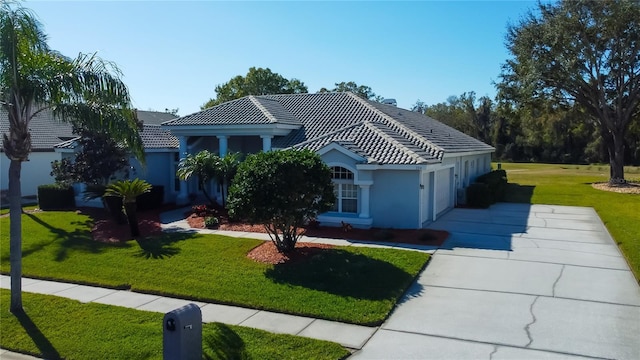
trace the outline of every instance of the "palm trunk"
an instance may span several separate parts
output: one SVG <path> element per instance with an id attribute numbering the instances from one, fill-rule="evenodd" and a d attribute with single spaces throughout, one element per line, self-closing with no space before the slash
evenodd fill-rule
<path id="1" fill-rule="evenodd" d="M 23 312 L 22 297 L 22 236 L 21 217 L 22 213 L 21 194 L 21 184 L 20 182 L 22 161 L 18 160 L 11 160 L 9 170 L 9 182 L 8 197 L 10 205 L 10 268 L 11 292 L 10 311 L 15 314 Z"/>
<path id="2" fill-rule="evenodd" d="M 132 202 L 128 202 L 124 203 L 125 212 L 126 214 L 130 229 L 131 235 L 134 238 L 140 235 L 136 212 L 137 210 L 136 201 Z"/>
<path id="3" fill-rule="evenodd" d="M 202 182 L 201 181 L 200 186 L 205 197 L 213 207 L 214 203 L 214 202 L 208 193 L 206 189 L 206 187 L 208 183 L 206 182 Z"/>

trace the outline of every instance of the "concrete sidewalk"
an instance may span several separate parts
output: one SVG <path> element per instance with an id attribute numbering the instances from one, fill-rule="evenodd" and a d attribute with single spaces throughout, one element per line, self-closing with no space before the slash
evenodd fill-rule
<path id="1" fill-rule="evenodd" d="M 640 288 L 618 248 L 594 210 L 590 208 L 517 204 L 497 204 L 486 210 L 454 209 L 430 227 L 449 231 L 451 235 L 403 298 L 390 317 L 363 348 L 354 355 L 353 359 L 567 359 L 572 358 L 640 359 Z"/>
<path id="2" fill-rule="evenodd" d="M 23 278 L 23 291 L 27 292 L 50 295 L 72 299 L 85 303 L 90 302 L 118 306 L 147 311 L 165 313 L 190 303 L 198 305 L 201 309 L 204 323 L 217 322 L 233 325 L 240 325 L 264 330 L 275 333 L 288 334 L 335 342 L 352 349 L 360 349 L 364 344 L 376 331 L 378 327 L 369 327 L 305 317 L 246 308 L 193 301 L 134 292 L 122 290 L 118 290 L 60 282 Z M 0 275 L 0 288 L 10 289 L 10 276 Z"/>

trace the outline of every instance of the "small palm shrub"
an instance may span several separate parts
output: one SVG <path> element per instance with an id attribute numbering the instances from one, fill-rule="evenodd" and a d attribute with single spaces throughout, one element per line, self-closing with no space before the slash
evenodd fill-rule
<path id="1" fill-rule="evenodd" d="M 132 180 L 125 180 L 117 181 L 108 185 L 105 192 L 105 196 L 114 196 L 122 198 L 124 210 L 128 220 L 132 237 L 136 237 L 140 235 L 139 230 L 136 211 L 137 210 L 136 199 L 139 195 L 149 192 L 152 186 L 146 181 L 139 179 Z"/>

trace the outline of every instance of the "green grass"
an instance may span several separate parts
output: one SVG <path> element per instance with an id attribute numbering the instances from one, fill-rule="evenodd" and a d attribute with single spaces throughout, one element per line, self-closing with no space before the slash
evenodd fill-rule
<path id="1" fill-rule="evenodd" d="M 25 314 L 15 316 L 8 311 L 10 293 L 7 289 L 0 292 L 0 321 L 2 328 L 0 335 L 0 344 L 3 348 L 50 359 L 162 359 L 162 328 L 163 314 L 92 303 L 83 304 L 77 301 L 51 296 L 26 293 L 23 295 Z M 350 354 L 347 350 L 334 343 L 288 335 L 278 335 L 259 330 L 216 323 L 203 325 L 203 352 L 206 359 L 341 359 Z"/>
<path id="2" fill-rule="evenodd" d="M 33 210 L 39 207 L 36 205 L 29 205 L 27 206 L 23 206 L 23 211 Z M 4 209 L 0 209 L 0 216 L 3 215 L 8 214 L 9 212 L 9 208 L 2 208 Z"/>
<path id="3" fill-rule="evenodd" d="M 535 204 L 550 204 L 593 207 L 605 224 L 627 260 L 636 278 L 640 282 L 640 195 L 634 194 L 625 194 L 603 191 L 595 189 L 590 184 L 594 182 L 604 182 L 608 180 L 609 172 L 609 167 L 605 165 L 586 165 L 503 163 L 501 167 L 507 171 L 508 181 L 519 185 L 511 185 L 507 197 L 514 202 L 529 202 Z M 640 181 L 640 167 L 625 167 L 625 177 L 629 180 Z"/>
<path id="4" fill-rule="evenodd" d="M 273 265 L 258 263 L 245 257 L 249 251 L 264 242 L 259 240 L 230 238 L 222 236 L 189 234 L 166 234 L 150 240 L 113 245 L 99 243 L 92 241 L 89 231 L 92 221 L 89 217 L 71 212 L 40 212 L 23 215 L 23 275 L 29 277 L 45 278 L 117 288 L 130 288 L 135 291 L 168 295 L 182 298 L 235 305 L 367 325 L 376 325 L 381 323 L 427 261 L 428 254 L 409 251 L 354 247 L 340 247 L 322 251 L 305 261 L 291 264 Z M 9 231 L 1 231 L 0 236 L 0 271 L 9 273 Z M 1 218 L 0 228 L 8 229 L 9 218 Z"/>

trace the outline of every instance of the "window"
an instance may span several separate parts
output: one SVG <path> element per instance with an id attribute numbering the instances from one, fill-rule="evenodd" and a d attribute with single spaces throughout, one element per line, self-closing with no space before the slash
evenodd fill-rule
<path id="1" fill-rule="evenodd" d="M 334 184 L 334 192 L 336 196 L 336 202 L 333 207 L 332 211 L 346 213 L 358 213 L 358 187 L 354 183 L 354 176 L 352 172 L 345 168 L 336 166 L 331 168 L 332 170 L 332 180 Z"/>

